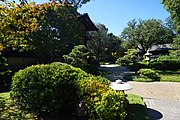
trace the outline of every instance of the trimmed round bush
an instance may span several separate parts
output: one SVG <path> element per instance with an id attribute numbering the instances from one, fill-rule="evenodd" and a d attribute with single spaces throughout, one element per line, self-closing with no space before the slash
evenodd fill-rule
<path id="1" fill-rule="evenodd" d="M 135 78 L 132 80 L 137 81 L 142 81 L 146 82 L 153 81 L 159 81 L 160 79 L 160 78 L 157 72 L 151 69 L 145 68 L 144 69 L 140 69 L 137 73 L 138 73 L 140 77 L 139 78 Z"/>
<path id="2" fill-rule="evenodd" d="M 37 65 L 25 68 L 24 70 L 21 70 L 14 75 L 12 79 L 13 80 L 12 87 L 11 96 L 16 102 L 18 104 L 23 108 L 30 110 L 37 113 L 48 112 L 55 112 L 60 110 L 66 106 L 70 106 L 74 103 L 72 103 L 73 96 L 76 92 L 74 89 L 73 85 L 73 81 L 76 80 L 83 79 L 86 77 L 90 77 L 90 75 L 78 68 L 75 68 L 67 64 L 61 63 L 53 63 L 49 65 Z M 73 97 L 76 98 L 75 96 Z"/>
<path id="3" fill-rule="evenodd" d="M 69 112 L 75 111 L 75 106 L 77 102 L 79 97 L 78 96 L 76 87 L 74 83 L 75 81 L 79 80 L 83 80 L 87 78 L 90 80 L 92 79 L 96 79 L 97 78 L 96 77 L 86 73 L 79 68 L 76 68 L 64 63 L 56 62 L 55 63 L 43 65 L 37 65 L 28 67 L 23 70 L 21 70 L 16 73 L 15 74 L 12 79 L 13 80 L 11 90 L 11 96 L 20 107 L 39 114 L 44 115 L 42 114 L 61 112 L 62 110 L 65 114 L 65 112 Z M 98 76 L 97 80 L 98 80 L 107 84 L 110 82 L 106 79 Z"/>
<path id="4" fill-rule="evenodd" d="M 125 110 L 126 106 L 127 108 L 128 100 L 126 99 L 126 95 L 122 92 L 116 92 L 116 91 L 111 89 L 109 86 L 102 83 L 98 81 L 94 80 L 85 80 L 81 81 L 77 81 L 76 84 L 78 91 L 79 98 L 82 105 L 82 100 L 84 104 L 84 106 L 81 106 L 81 107 L 78 113 L 80 113 L 80 115 L 84 115 L 85 117 L 85 118 L 94 120 L 98 119 L 99 120 L 122 120 L 126 117 L 127 113 Z"/>

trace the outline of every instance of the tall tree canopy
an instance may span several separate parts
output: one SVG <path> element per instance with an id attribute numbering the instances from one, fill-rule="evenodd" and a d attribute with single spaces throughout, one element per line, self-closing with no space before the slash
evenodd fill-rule
<path id="1" fill-rule="evenodd" d="M 86 2 L 90 2 L 90 0 L 60 0 L 61 2 L 65 2 L 70 4 L 76 8 L 78 8 L 82 6 L 82 5 L 88 3 Z"/>
<path id="2" fill-rule="evenodd" d="M 1 14 L 0 21 L 0 42 L 3 46 L 4 49 L 10 49 L 12 48 L 21 51 L 25 50 L 32 51 L 39 55 L 41 57 L 52 57 L 56 55 L 61 55 L 69 53 L 74 46 L 78 44 L 81 39 L 83 39 L 83 29 L 82 25 L 78 19 L 76 9 L 66 4 L 61 4 L 53 1 L 48 3 L 37 5 L 33 3 L 28 4 L 24 5 L 19 5 L 12 2 L 10 7 L 0 5 L 0 16 Z"/>
<path id="3" fill-rule="evenodd" d="M 105 61 L 112 60 L 113 58 L 113 53 L 115 54 L 119 49 L 120 42 L 121 42 L 119 38 L 111 33 L 108 33 L 108 28 L 106 28 L 106 26 L 102 24 L 97 24 L 96 27 L 97 27 L 99 31 L 97 31 L 89 32 L 89 36 L 91 39 L 92 40 L 88 41 L 87 46 L 88 50 L 95 55 L 97 60 L 100 61 Z"/>
<path id="4" fill-rule="evenodd" d="M 171 17 L 174 21 L 176 25 L 178 33 L 180 33 L 180 0 L 162 0 L 162 4 L 163 3 L 166 10 L 170 13 Z"/>
<path id="5" fill-rule="evenodd" d="M 64 3 L 72 5 L 75 9 L 76 7 L 76 9 L 81 7 L 82 5 L 88 3 L 86 2 L 90 2 L 90 0 L 49 0 L 52 1 L 57 1 L 61 3 Z M 28 4 L 28 0 L 19 0 L 19 1 L 21 4 L 22 5 Z M 6 0 L 1 0 L 4 1 Z"/>
<path id="6" fill-rule="evenodd" d="M 153 19 L 149 19 L 147 20 L 138 20 L 140 21 L 133 20 L 129 22 L 128 23 L 127 27 L 125 28 L 121 34 L 121 39 L 126 42 L 126 46 L 128 46 L 131 48 L 137 48 L 143 52 L 144 54 L 150 47 L 151 49 L 152 45 L 168 43 L 172 42 L 172 40 L 174 36 L 174 34 L 172 30 L 164 26 L 161 20 Z"/>

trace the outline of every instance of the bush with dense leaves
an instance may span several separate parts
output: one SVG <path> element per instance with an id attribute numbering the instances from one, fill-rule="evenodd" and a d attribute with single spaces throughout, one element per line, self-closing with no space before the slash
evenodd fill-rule
<path id="1" fill-rule="evenodd" d="M 86 73 L 79 68 L 76 68 L 71 66 L 67 64 L 57 62 L 49 65 L 50 64 L 44 65 L 37 65 L 28 67 L 23 70 L 18 71 L 13 77 L 11 96 L 15 101 L 17 104 L 21 106 L 21 108 L 35 112 L 41 114 L 41 115 L 49 113 L 54 113 L 62 111 L 66 112 L 71 111 L 71 112 L 75 110 L 75 106 L 76 102 L 78 99 L 77 92 L 76 88 L 74 84 L 74 81 L 79 80 L 83 80 L 87 78 L 91 80 L 92 79 L 98 79 L 96 80 L 106 83 L 104 84 L 109 84 L 109 80 L 106 79 L 101 77 L 96 78 L 96 77 Z"/>
<path id="2" fill-rule="evenodd" d="M 12 71 L 8 68 L 7 59 L 3 57 L 0 55 L 0 92 L 10 91 L 9 90 L 11 82 L 11 75 Z"/>
<path id="3" fill-rule="evenodd" d="M 79 46 L 75 46 L 69 54 L 70 55 L 63 55 L 65 62 L 75 67 L 81 68 L 83 70 L 89 73 L 93 74 L 97 74 L 97 71 L 98 65 L 95 59 L 92 55 L 84 45 L 77 45 Z"/>
<path id="4" fill-rule="evenodd" d="M 139 81 L 145 81 L 143 82 L 148 81 L 146 82 L 152 81 L 156 81 L 160 80 L 160 78 L 158 74 L 159 73 L 155 73 L 157 72 L 151 69 L 145 68 L 146 69 L 141 69 L 136 73 L 138 73 L 140 77 L 139 78 L 135 78 L 132 80 Z"/>
<path id="5" fill-rule="evenodd" d="M 76 86 L 78 89 L 78 91 L 79 99 L 84 102 L 84 106 L 81 106 L 80 110 L 81 115 L 84 115 L 86 118 L 94 120 L 96 119 L 101 120 L 122 120 L 126 117 L 127 113 L 126 113 L 125 109 L 127 106 L 128 102 L 126 98 L 126 95 L 122 92 L 117 92 L 106 85 L 102 83 L 95 80 L 94 81 L 90 80 L 81 80 L 83 81 L 78 81 L 76 82 Z"/>
<path id="6" fill-rule="evenodd" d="M 137 61 L 136 59 L 137 59 L 136 55 L 138 54 L 136 53 L 135 49 L 127 49 L 129 50 L 125 53 L 128 55 L 124 55 L 124 56 L 119 58 L 116 60 L 116 64 L 118 64 L 122 66 L 127 66 L 131 65 Z"/>
<path id="7" fill-rule="evenodd" d="M 140 62 L 136 62 L 138 63 L 133 63 L 133 64 L 129 66 L 129 69 L 132 71 L 137 71 L 143 68 L 147 68 L 148 67 L 146 63 Z"/>
<path id="8" fill-rule="evenodd" d="M 169 70 L 180 69 L 180 57 L 177 55 L 169 54 L 171 55 L 167 55 L 161 56 L 154 60 L 149 63 L 149 66 L 152 68 L 159 70 Z"/>

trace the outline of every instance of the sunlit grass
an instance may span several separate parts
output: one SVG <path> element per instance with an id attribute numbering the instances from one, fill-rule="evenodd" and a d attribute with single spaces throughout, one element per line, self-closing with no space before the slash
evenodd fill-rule
<path id="1" fill-rule="evenodd" d="M 160 77 L 160 81 L 167 82 L 180 82 L 180 70 L 166 70 L 162 71 L 158 70 L 157 72 L 158 72 L 161 78 Z"/>
<path id="2" fill-rule="evenodd" d="M 128 94 L 127 97 L 127 98 L 129 102 L 128 109 L 127 107 L 128 117 L 127 115 L 126 120 L 149 120 L 147 109 L 143 100 L 140 96 L 132 94 Z"/>

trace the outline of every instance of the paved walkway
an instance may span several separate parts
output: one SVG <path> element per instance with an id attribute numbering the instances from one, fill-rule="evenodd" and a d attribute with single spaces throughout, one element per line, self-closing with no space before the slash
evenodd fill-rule
<path id="1" fill-rule="evenodd" d="M 128 83 L 132 85 L 133 87 L 133 89 L 129 91 L 126 91 L 127 94 L 131 94 L 129 93 L 140 95 L 142 98 L 143 96 L 144 101 L 146 104 L 148 109 L 150 120 L 180 120 L 180 83 L 172 82 L 149 82 L 151 83 L 137 82 L 129 81 Z M 112 81 L 114 81 L 117 79 L 123 79 L 123 77 L 125 74 L 132 73 L 125 67 L 121 67 L 114 65 L 103 65 L 105 66 L 101 66 L 100 69 L 106 71 L 110 72 L 112 73 L 104 77 L 106 77 Z"/>

